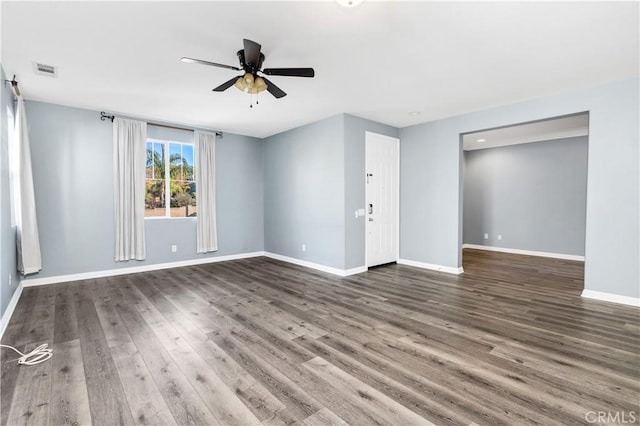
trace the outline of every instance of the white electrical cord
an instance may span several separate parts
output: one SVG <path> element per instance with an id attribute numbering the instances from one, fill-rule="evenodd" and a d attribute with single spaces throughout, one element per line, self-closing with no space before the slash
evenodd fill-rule
<path id="1" fill-rule="evenodd" d="M 32 351 L 26 354 L 22 353 L 14 347 L 0 344 L 0 347 L 10 348 L 22 356 L 18 360 L 18 364 L 27 365 L 35 365 L 45 361 L 51 358 L 53 354 L 53 350 L 48 348 L 48 344 L 45 343 L 39 346 Z"/>

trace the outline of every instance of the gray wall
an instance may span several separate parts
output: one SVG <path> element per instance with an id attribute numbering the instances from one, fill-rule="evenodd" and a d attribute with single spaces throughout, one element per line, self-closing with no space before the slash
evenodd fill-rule
<path id="1" fill-rule="evenodd" d="M 341 114 L 264 139 L 264 211 L 265 251 L 341 269 L 345 267 L 345 236 L 344 115 Z M 306 244 L 306 252 L 302 252 L 302 244 Z"/>
<path id="2" fill-rule="evenodd" d="M 398 137 L 400 131 L 396 128 L 350 115 L 344 114 L 345 189 L 345 269 L 360 267 L 365 265 L 365 217 L 361 216 L 356 219 L 354 213 L 358 209 L 365 208 L 366 200 L 365 177 L 365 133 L 368 131 L 392 137 Z"/>
<path id="3" fill-rule="evenodd" d="M 585 285 L 585 289 L 633 297 L 640 297 L 640 282 L 639 177 L 639 83 L 637 78 L 587 89 L 575 91 L 404 128 L 400 130 L 401 146 L 401 258 L 453 267 L 461 266 L 461 254 L 462 232 L 460 232 L 461 208 L 459 192 L 461 176 L 461 155 L 460 134 L 480 130 L 586 111 L 590 113 L 587 203 Z"/>
<path id="4" fill-rule="evenodd" d="M 462 222 L 462 155 L 459 134 L 589 110 L 590 124 L 585 252 L 587 289 L 634 297 L 640 297 L 639 234 L 639 125 L 638 78 L 464 115 L 401 129 L 400 258 L 453 267 L 461 266 Z M 355 209 L 364 206 L 364 193 L 357 190 L 364 168 L 363 144 L 357 142 L 364 128 L 393 136 L 393 129 L 359 121 L 356 117 L 340 115 L 262 140 L 227 134 L 218 145 L 218 191 L 220 250 L 216 255 L 265 250 L 342 269 L 361 266 L 364 229 L 352 216 Z M 113 213 L 111 157 L 111 125 L 100 121 L 97 112 L 28 101 L 27 110 L 30 125 L 44 270 L 39 276 L 58 275 L 198 258 L 195 254 L 195 220 L 147 220 L 148 259 L 144 262 L 113 263 Z M 171 255 L 169 245 L 178 244 L 179 252 Z M 300 251 L 302 243 L 307 244 L 307 252 Z M 6 239 L 3 225 L 3 247 Z"/>
<path id="5" fill-rule="evenodd" d="M 196 222 L 195 218 L 175 219 L 145 219 L 147 255 L 146 261 L 114 262 L 114 214 L 112 156 L 112 123 L 99 121 L 99 112 L 31 101 L 27 101 L 27 111 L 32 148 L 36 200 L 42 250 L 43 270 L 32 278 L 55 276 L 195 259 L 263 250 L 263 233 L 262 142 L 256 138 L 227 134 L 217 141 L 217 202 L 219 251 L 205 255 L 196 255 Z M 149 136 L 179 139 L 191 133 L 149 127 Z M 178 253 L 171 253 L 170 248 L 173 244 L 178 245 Z"/>
<path id="6" fill-rule="evenodd" d="M 16 252 L 15 229 L 12 225 L 11 214 L 11 206 L 9 172 L 8 150 L 10 126 L 14 123 L 9 121 L 9 114 L 12 118 L 14 112 L 13 95 L 11 87 L 2 85 L 0 89 L 0 113 L 1 119 L 0 134 L 0 260 L 0 317 L 4 314 L 8 304 L 18 286 L 19 277 L 16 271 Z M 0 77 L 2 81 L 7 80 L 4 71 L 0 66 Z"/>
<path id="7" fill-rule="evenodd" d="M 354 211 L 365 207 L 365 132 L 370 131 L 394 137 L 398 136 L 398 129 L 347 114 L 343 114 L 270 137 L 265 140 L 265 250 L 270 252 L 341 269 L 349 269 L 364 266 L 365 258 L 365 228 L 364 217 L 355 218 Z M 305 253 L 301 249 L 303 242 L 307 249 Z"/>
<path id="8" fill-rule="evenodd" d="M 460 148 L 456 134 L 448 134 L 440 122 L 432 122 L 400 129 L 400 258 L 410 260 L 451 267 L 461 266 L 459 259 L 459 221 L 458 212 L 460 199 L 459 195 L 460 153 Z"/>
<path id="9" fill-rule="evenodd" d="M 514 145 L 497 148 L 464 151 L 464 243 L 574 255 L 584 255 L 586 219 L 587 163 L 588 141 L 586 136 L 566 139 Z M 483 233 L 490 235 L 485 241 Z M 502 235 L 502 240 L 497 239 L 498 234 Z"/>

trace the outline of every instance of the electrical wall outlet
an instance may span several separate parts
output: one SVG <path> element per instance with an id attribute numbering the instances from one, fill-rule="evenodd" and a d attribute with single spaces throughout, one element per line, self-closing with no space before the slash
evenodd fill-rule
<path id="1" fill-rule="evenodd" d="M 489 238 L 489 234 L 487 232 L 486 234 L 485 232 L 484 237 L 485 240 Z"/>
<path id="2" fill-rule="evenodd" d="M 8 277 L 8 285 L 10 289 L 12 286 L 12 274 L 10 273 Z"/>
<path id="3" fill-rule="evenodd" d="M 303 252 L 306 252 L 306 244 L 302 244 L 301 248 Z"/>
<path id="4" fill-rule="evenodd" d="M 498 235 L 497 238 L 498 240 L 502 240 L 502 235 Z"/>
<path id="5" fill-rule="evenodd" d="M 171 248 L 171 252 L 176 253 L 177 251 L 177 245 L 172 245 Z"/>

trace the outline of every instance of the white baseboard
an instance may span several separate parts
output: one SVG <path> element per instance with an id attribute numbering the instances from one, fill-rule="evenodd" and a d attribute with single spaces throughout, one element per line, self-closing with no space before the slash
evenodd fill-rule
<path id="1" fill-rule="evenodd" d="M 347 276 L 365 272 L 367 271 L 367 267 L 364 266 L 345 270 L 311 262 L 278 254 L 273 253 L 269 252 L 265 252 L 264 256 L 289 263 L 290 263 L 309 268 L 318 270 L 340 276 Z"/>
<path id="2" fill-rule="evenodd" d="M 342 276 L 347 276 L 354 275 L 366 272 L 368 271 L 368 267 L 364 266 L 360 266 L 362 267 L 351 268 L 351 269 L 344 270 L 344 275 Z"/>
<path id="3" fill-rule="evenodd" d="M 490 251 L 501 252 L 515 254 L 544 257 L 561 259 L 579 261 L 585 262 L 585 257 L 583 256 L 566 254 L 526 250 L 506 248 L 502 247 L 488 246 L 472 244 L 462 244 L 462 249 L 466 248 Z"/>
<path id="4" fill-rule="evenodd" d="M 462 274 L 464 271 L 462 267 L 450 267 L 446 266 L 427 263 L 404 259 L 400 259 L 396 262 L 399 264 L 421 268 L 426 269 L 442 272 L 453 274 Z"/>
<path id="5" fill-rule="evenodd" d="M 16 307 L 23 290 L 22 282 L 20 282 L 9 303 L 5 311 L 0 320 L 0 340 L 1 340 L 7 327 L 13 313 Z"/>
<path id="6" fill-rule="evenodd" d="M 584 289 L 581 295 L 582 297 L 592 299 L 622 304 L 638 307 L 640 307 L 640 298 L 637 298 L 602 292 Z"/>
<path id="7" fill-rule="evenodd" d="M 107 270 L 57 276 L 27 279 L 24 279 L 20 282 L 26 287 L 36 286 L 75 281 L 121 275 L 151 271 L 180 267 L 220 262 L 261 256 L 265 256 L 265 252 L 252 252 L 250 253 L 245 253 L 212 257 L 206 257 L 175 262 L 145 265 Z"/>

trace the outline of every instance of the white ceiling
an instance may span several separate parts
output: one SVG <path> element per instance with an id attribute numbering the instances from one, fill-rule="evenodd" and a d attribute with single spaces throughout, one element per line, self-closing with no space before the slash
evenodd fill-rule
<path id="1" fill-rule="evenodd" d="M 477 132 L 469 133 L 463 135 L 463 150 L 469 150 L 483 149 L 518 144 L 545 141 L 588 135 L 588 128 L 589 118 L 588 113 L 574 115 L 556 118 Z"/>
<path id="2" fill-rule="evenodd" d="M 638 2 L 365 2 L 354 8 L 344 8 L 333 2 L 2 2 L 2 65 L 9 76 L 16 74 L 25 98 L 263 137 L 343 112 L 400 127 L 639 75 Z M 249 110 L 249 98 L 233 87 L 220 94 L 210 90 L 235 75 L 233 71 L 180 62 L 182 55 L 236 66 L 243 37 L 262 43 L 266 67 L 315 67 L 316 78 L 271 77 L 289 95 L 277 100 L 267 94 L 260 97 L 260 105 Z M 34 74 L 33 61 L 58 66 L 57 79 Z"/>

